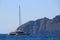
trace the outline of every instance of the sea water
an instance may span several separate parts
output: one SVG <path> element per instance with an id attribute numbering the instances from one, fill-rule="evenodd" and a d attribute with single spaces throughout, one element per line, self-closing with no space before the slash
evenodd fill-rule
<path id="1" fill-rule="evenodd" d="M 0 34 L 0 40 L 60 40 L 60 34 L 37 34 L 25 35 L 12 35 L 4 34 Z"/>

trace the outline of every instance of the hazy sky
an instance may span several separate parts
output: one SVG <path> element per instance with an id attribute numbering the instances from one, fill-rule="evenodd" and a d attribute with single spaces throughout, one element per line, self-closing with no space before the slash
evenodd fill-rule
<path id="1" fill-rule="evenodd" d="M 52 18 L 56 16 L 56 15 L 60 15 L 60 0 L 0 0 L 0 33 L 8 33 L 14 30 L 16 30 L 19 25 L 19 3 L 21 8 L 20 11 L 21 9 L 21 16 L 22 24 L 28 21 L 33 20 L 39 19 L 45 17 Z"/>

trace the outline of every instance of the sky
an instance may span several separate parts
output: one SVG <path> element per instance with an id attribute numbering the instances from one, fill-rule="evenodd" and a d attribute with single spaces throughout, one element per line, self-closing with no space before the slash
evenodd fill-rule
<path id="1" fill-rule="evenodd" d="M 21 10 L 20 8 L 21 18 L 21 24 L 23 24 L 31 20 L 36 20 L 41 18 L 46 17 L 51 19 L 57 15 L 60 15 L 60 0 L 0 0 L 0 33 L 4 33 L 2 34 L 7 33 L 8 33 L 12 31 L 15 31 L 19 26 L 19 4 L 20 6 Z"/>

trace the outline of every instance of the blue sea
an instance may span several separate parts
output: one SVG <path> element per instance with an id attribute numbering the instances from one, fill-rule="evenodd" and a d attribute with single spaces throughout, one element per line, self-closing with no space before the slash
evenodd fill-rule
<path id="1" fill-rule="evenodd" d="M 37 34 L 25 35 L 14 35 L 16 36 L 12 35 L 4 34 L 0 34 L 0 40 L 60 40 L 60 34 Z"/>

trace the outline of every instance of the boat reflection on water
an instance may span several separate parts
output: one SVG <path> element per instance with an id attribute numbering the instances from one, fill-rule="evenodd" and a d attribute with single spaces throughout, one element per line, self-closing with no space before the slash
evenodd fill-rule
<path id="1" fill-rule="evenodd" d="M 21 31 L 22 30 L 17 30 L 14 32 L 9 33 L 9 35 L 30 35 L 30 33 Z"/>

